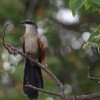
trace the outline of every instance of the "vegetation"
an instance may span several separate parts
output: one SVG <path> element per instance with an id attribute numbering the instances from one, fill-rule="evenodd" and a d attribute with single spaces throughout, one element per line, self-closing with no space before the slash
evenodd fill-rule
<path id="1" fill-rule="evenodd" d="M 46 47 L 46 64 L 47 62 L 49 68 L 58 78 L 65 86 L 65 91 L 66 95 L 78 95 L 96 92 L 100 91 L 99 87 L 100 87 L 99 83 L 97 83 L 87 79 L 87 68 L 91 66 L 91 73 L 93 76 L 100 77 L 100 63 L 99 59 L 100 57 L 99 52 L 100 52 L 99 48 L 100 48 L 99 44 L 100 38 L 99 33 L 100 35 L 100 0 L 40 0 L 1 0 L 0 3 L 0 37 L 2 37 L 3 29 L 5 24 L 10 23 L 10 27 L 7 30 L 8 35 L 7 33 L 6 41 L 13 45 L 17 48 L 21 49 L 21 43 L 20 39 L 24 32 L 24 28 L 19 24 L 20 21 L 26 19 L 31 19 L 36 21 L 38 25 L 39 33 L 43 39 L 45 43 Z M 28 99 L 23 93 L 22 87 L 23 79 L 24 61 L 20 55 L 19 57 L 19 55 L 15 57 L 11 55 L 9 55 L 7 51 L 4 49 L 2 45 L 0 45 L 0 58 L 1 56 L 0 63 L 0 100 L 28 100 Z M 56 91 L 57 89 L 51 78 L 43 71 L 44 78 L 45 88 L 49 90 Z M 39 100 L 59 100 L 59 98 L 49 95 L 41 93 L 39 97 Z M 70 15 L 71 9 L 73 15 L 74 16 Z M 70 20 L 69 21 L 67 17 L 69 15 Z M 100 100 L 98 99 L 93 99 L 96 100 Z"/>

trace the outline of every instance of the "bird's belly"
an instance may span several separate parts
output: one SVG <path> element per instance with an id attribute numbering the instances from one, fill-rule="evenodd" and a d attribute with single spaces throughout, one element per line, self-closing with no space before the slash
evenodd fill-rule
<path id="1" fill-rule="evenodd" d="M 31 39 L 26 39 L 25 42 L 25 51 L 29 53 L 36 54 L 38 50 L 38 43 L 37 39 L 29 38 Z"/>

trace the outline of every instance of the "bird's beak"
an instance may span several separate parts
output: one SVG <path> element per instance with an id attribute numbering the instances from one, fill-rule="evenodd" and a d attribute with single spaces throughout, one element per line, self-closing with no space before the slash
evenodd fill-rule
<path id="1" fill-rule="evenodd" d="M 20 24 L 25 24 L 25 21 L 21 21 Z"/>

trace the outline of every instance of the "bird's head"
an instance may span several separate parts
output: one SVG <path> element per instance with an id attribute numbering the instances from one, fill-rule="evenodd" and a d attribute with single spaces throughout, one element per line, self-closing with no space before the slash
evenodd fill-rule
<path id="1" fill-rule="evenodd" d="M 21 21 L 20 24 L 23 24 L 26 28 L 29 27 L 33 26 L 37 29 L 38 28 L 36 23 L 34 21 L 28 20 L 23 20 L 25 21 Z"/>

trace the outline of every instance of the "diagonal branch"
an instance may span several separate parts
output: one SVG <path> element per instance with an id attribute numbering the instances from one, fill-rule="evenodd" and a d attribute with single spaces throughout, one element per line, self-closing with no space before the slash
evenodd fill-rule
<path id="1" fill-rule="evenodd" d="M 65 97 L 64 92 L 64 86 L 62 84 L 57 78 L 47 67 L 48 66 L 45 66 L 32 58 L 32 57 L 27 56 L 26 54 L 20 51 L 9 44 L 7 43 L 5 43 L 5 39 L 6 31 L 5 31 L 7 27 L 9 24 L 7 24 L 4 29 L 3 38 L 2 36 L 2 41 L 3 45 L 10 54 L 15 55 L 19 54 L 25 58 L 27 58 L 32 62 L 36 64 L 48 74 L 54 81 L 59 88 L 60 89 L 60 93 L 59 91 L 60 94 L 56 94 L 59 95 L 62 99 L 63 100 L 64 100 Z M 35 89 L 37 89 L 36 86 Z M 43 89 L 43 91 L 44 91 L 44 90 Z M 49 93 L 50 93 L 50 92 L 49 91 Z"/>
<path id="2" fill-rule="evenodd" d="M 12 50 L 14 51 L 12 52 L 13 51 L 9 51 L 13 53 L 11 53 L 12 55 L 15 51 L 16 54 L 16 51 L 18 55 L 19 54 L 23 56 L 25 58 L 27 58 L 31 61 L 36 64 L 42 69 L 51 77 L 61 90 L 60 89 L 60 94 L 56 94 L 56 96 L 60 96 L 62 98 L 65 98 L 64 93 L 64 88 L 62 84 L 50 70 L 46 67 L 37 61 L 23 53 L 12 46 L 6 43 L 5 44 L 7 48 L 7 50 Z M 48 93 L 53 95 L 55 93 L 49 92 Z M 33 87 L 37 90 L 40 88 Z M 42 92 L 46 90 L 40 89 L 42 90 L 40 90 L 38 91 L 44 90 Z M 65 99 L 61 99 L 63 100 Z M 9 48 L 10 48 L 11 49 L 9 49 Z M 29 86 L 30 88 L 30 85 Z M 32 89 L 32 86 L 31 87 Z"/>
<path id="3" fill-rule="evenodd" d="M 60 90 L 58 93 L 49 91 L 44 89 L 38 88 L 34 86 L 30 85 L 25 85 L 33 89 L 35 89 L 41 92 L 57 96 L 61 98 L 63 100 L 90 100 L 94 98 L 100 98 L 100 93 L 87 94 L 87 95 L 74 96 L 66 97 L 64 93 L 64 86 L 62 84 L 57 78 L 47 67 L 48 66 L 45 66 L 37 61 L 36 61 L 32 58 L 28 56 L 22 52 L 18 50 L 11 45 L 5 42 L 5 37 L 6 33 L 5 30 L 8 25 L 6 25 L 6 27 L 4 29 L 4 33 L 2 39 L 3 40 L 0 40 L 0 42 L 2 42 L 3 45 L 9 53 L 13 55 L 18 54 L 19 54 L 25 58 L 27 58 L 31 61 L 36 64 L 48 74 L 54 81 L 59 88 Z M 90 68 L 88 68 L 88 78 L 92 80 L 98 81 L 99 83 L 100 79 L 99 78 L 91 77 L 90 74 Z"/>
<path id="4" fill-rule="evenodd" d="M 40 92 L 46 93 L 52 95 L 59 96 L 60 98 L 61 94 L 60 93 L 52 92 L 49 91 L 44 89 L 38 88 L 32 85 L 25 85 L 26 87 L 30 87 L 30 88 L 38 90 Z"/>

